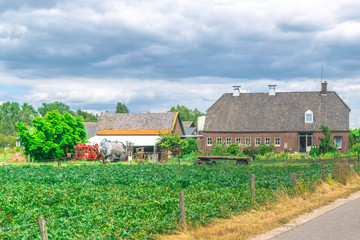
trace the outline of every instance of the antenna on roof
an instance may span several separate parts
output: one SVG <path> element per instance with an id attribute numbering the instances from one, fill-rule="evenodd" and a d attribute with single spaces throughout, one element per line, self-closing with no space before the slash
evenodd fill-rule
<path id="1" fill-rule="evenodd" d="M 233 88 L 233 96 L 239 96 L 240 94 L 240 90 L 241 86 L 233 86 L 234 90 Z"/>

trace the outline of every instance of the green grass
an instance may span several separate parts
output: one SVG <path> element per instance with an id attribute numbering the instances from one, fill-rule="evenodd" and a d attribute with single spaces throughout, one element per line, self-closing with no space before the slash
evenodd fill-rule
<path id="1" fill-rule="evenodd" d="M 9 151 L 4 150 L 0 152 L 0 162 L 4 162 L 9 158 L 11 158 L 14 154 L 13 152 L 9 150 Z"/>
<path id="2" fill-rule="evenodd" d="M 0 166 L 0 229 L 29 224 L 34 225 L 7 230 L 0 230 L 0 239 L 35 239 L 40 238 L 40 230 L 36 223 L 38 218 L 46 217 L 49 239 L 143 239 L 156 238 L 160 235 L 170 233 L 179 227 L 178 192 L 184 190 L 187 222 L 191 225 L 199 225 L 207 223 L 214 218 L 223 218 L 248 210 L 252 204 L 250 197 L 250 173 L 254 173 L 256 177 L 256 204 L 263 204 L 274 199 L 274 194 L 281 189 L 285 189 L 289 192 L 295 194 L 294 190 L 291 185 L 290 173 L 295 172 L 298 176 L 303 173 L 303 179 L 311 183 L 317 181 L 321 176 L 321 167 L 316 165 L 306 166 L 243 166 L 239 167 L 229 166 L 215 166 L 171 165 L 148 164 L 132 165 L 125 163 L 103 165 L 97 162 L 93 163 L 79 161 L 59 168 L 45 163 Z"/>

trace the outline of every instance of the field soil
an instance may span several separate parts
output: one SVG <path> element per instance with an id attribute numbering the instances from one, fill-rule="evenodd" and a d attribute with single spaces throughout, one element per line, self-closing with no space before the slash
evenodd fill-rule
<path id="1" fill-rule="evenodd" d="M 195 228 L 191 228 L 183 232 L 179 232 L 175 235 L 165 236 L 160 239 L 165 240 L 175 240 L 221 239 L 233 240 L 238 239 L 250 239 L 282 226 L 286 226 L 290 221 L 306 213 L 309 213 L 323 206 L 325 206 L 337 200 L 348 196 L 355 192 L 360 191 L 360 177 L 355 176 L 348 181 L 346 185 L 335 182 L 330 182 L 322 183 L 316 187 L 314 192 L 305 194 L 295 197 L 290 197 L 285 193 L 278 195 L 276 202 L 238 216 L 234 216 L 229 219 L 217 219 L 207 226 Z"/>

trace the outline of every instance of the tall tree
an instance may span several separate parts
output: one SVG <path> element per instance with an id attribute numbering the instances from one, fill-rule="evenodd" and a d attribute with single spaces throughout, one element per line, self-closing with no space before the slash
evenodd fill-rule
<path id="1" fill-rule="evenodd" d="M 171 107 L 170 111 L 168 112 L 178 112 L 180 113 L 180 117 L 182 121 L 190 121 L 194 122 L 195 126 L 197 125 L 197 117 L 202 116 L 206 115 L 205 114 L 201 112 L 196 108 L 193 110 L 190 109 L 184 106 L 180 106 L 179 104 L 175 107 Z"/>
<path id="2" fill-rule="evenodd" d="M 333 139 L 331 138 L 332 134 L 328 127 L 323 125 L 320 126 L 322 127 L 320 127 L 324 136 L 324 137 L 319 138 L 320 142 L 319 148 L 321 153 L 326 154 L 324 153 L 332 152 L 336 152 L 337 150 L 336 144 L 335 143 Z"/>
<path id="3" fill-rule="evenodd" d="M 67 112 L 74 116 L 75 115 L 73 111 L 71 111 L 69 106 L 61 102 L 57 102 L 57 101 L 53 103 L 42 103 L 42 106 L 38 108 L 38 112 L 42 115 L 40 116 L 45 116 L 48 112 L 56 110 L 57 111 L 62 114 L 66 112 Z"/>
<path id="4" fill-rule="evenodd" d="M 116 108 L 116 113 L 129 113 L 129 110 L 126 105 L 120 102 L 118 102 Z"/>
<path id="5" fill-rule="evenodd" d="M 66 148 L 72 149 L 77 143 L 85 141 L 86 137 L 86 131 L 80 117 L 75 118 L 66 112 L 62 114 L 57 111 L 50 111 L 43 117 L 38 117 L 33 120 L 33 128 L 29 128 L 21 123 L 17 123 L 19 130 L 18 134 L 22 143 L 25 148 L 25 155 L 29 154 L 37 160 L 46 159 L 52 159 L 66 156 Z"/>
<path id="6" fill-rule="evenodd" d="M 97 114 L 95 115 L 91 113 L 89 113 L 85 111 L 79 109 L 75 112 L 75 116 L 80 117 L 85 121 L 83 122 L 97 122 L 98 116 Z"/>

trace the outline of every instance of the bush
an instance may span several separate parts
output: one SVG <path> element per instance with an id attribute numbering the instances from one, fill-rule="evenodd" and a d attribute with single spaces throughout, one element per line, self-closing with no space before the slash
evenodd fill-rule
<path id="1" fill-rule="evenodd" d="M 249 147 L 244 148 L 242 152 L 243 154 L 247 156 L 252 157 L 256 155 L 258 155 L 258 149 L 254 147 L 249 146 Z"/>
<path id="2" fill-rule="evenodd" d="M 233 155 L 235 156 L 239 154 L 240 152 L 240 150 L 237 144 L 231 144 L 227 149 L 227 155 Z"/>
<path id="3" fill-rule="evenodd" d="M 324 134 L 324 137 L 320 138 L 319 137 L 320 143 L 319 148 L 321 153 L 323 154 L 331 152 L 337 152 L 337 148 L 335 143 L 333 139 L 331 137 L 331 132 L 327 126 L 321 125 L 321 129 L 323 134 Z"/>
<path id="4" fill-rule="evenodd" d="M 317 146 L 312 146 L 310 151 L 309 154 L 310 156 L 315 157 L 319 156 L 321 155 L 320 148 Z"/>
<path id="5" fill-rule="evenodd" d="M 211 152 L 210 152 L 212 156 L 225 156 L 227 152 L 227 146 L 221 143 L 220 144 L 216 144 L 212 147 Z"/>
<path id="6" fill-rule="evenodd" d="M 276 147 L 272 145 L 268 145 L 262 144 L 258 147 L 258 154 L 263 156 L 264 155 L 268 153 L 273 153 L 275 151 Z"/>
<path id="7" fill-rule="evenodd" d="M 195 139 L 191 138 L 187 138 L 183 140 L 184 142 L 183 146 L 181 150 L 181 155 L 186 155 L 190 154 L 194 152 L 198 152 L 198 150 L 199 148 L 197 143 Z"/>

